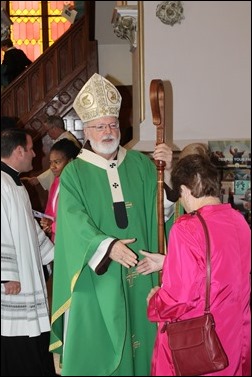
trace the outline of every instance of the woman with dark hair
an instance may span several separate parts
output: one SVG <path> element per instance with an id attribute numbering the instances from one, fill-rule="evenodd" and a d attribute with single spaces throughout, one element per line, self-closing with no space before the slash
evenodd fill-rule
<path id="1" fill-rule="evenodd" d="M 145 275 L 149 274 L 153 272 L 162 270 L 165 256 L 164 254 L 156 253 L 151 253 L 147 251 L 141 250 L 140 249 L 140 253 L 145 257 L 142 259 L 140 259 L 136 269 L 138 273 Z M 210 155 L 209 150 L 207 144 L 203 143 L 195 142 L 197 143 L 191 143 L 185 146 L 181 151 L 178 158 L 179 160 L 185 157 L 185 156 L 195 154 L 203 156 L 210 159 Z M 172 190 L 172 194 L 174 198 L 176 198 L 175 208 L 174 215 L 168 220 L 169 228 L 170 228 L 180 215 L 184 214 L 184 209 L 182 205 L 178 199 L 178 193 Z"/>
<path id="2" fill-rule="evenodd" d="M 211 264 L 211 283 L 210 306 L 216 325 L 216 330 L 229 360 L 229 366 L 223 370 L 207 375 L 236 376 L 251 376 L 250 358 L 251 336 L 250 288 L 251 244 L 250 229 L 242 214 L 232 208 L 230 204 L 221 204 L 219 197 L 219 182 L 217 169 L 206 157 L 194 154 L 186 156 L 177 162 L 171 174 L 171 180 L 173 188 L 178 193 L 180 202 L 187 213 L 179 217 L 170 230 L 167 252 L 163 266 L 162 285 L 151 290 L 147 298 L 148 308 L 148 319 L 159 324 L 153 355 L 151 376 L 171 376 L 176 375 L 167 336 L 164 326 L 171 321 L 188 319 L 200 316 L 204 313 L 206 272 L 206 242 L 203 228 L 197 216 L 193 215 L 194 211 L 199 212 L 206 222 L 210 238 Z"/>
<path id="3" fill-rule="evenodd" d="M 40 223 L 43 229 L 50 237 L 53 242 L 55 237 L 56 221 L 56 217 L 58 197 L 60 182 L 60 176 L 65 166 L 79 154 L 80 150 L 73 141 L 65 138 L 57 142 L 51 147 L 50 154 L 50 158 L 49 162 L 50 164 L 50 168 L 54 176 L 55 177 L 50 189 L 46 209 L 45 214 L 52 218 L 43 217 Z"/>

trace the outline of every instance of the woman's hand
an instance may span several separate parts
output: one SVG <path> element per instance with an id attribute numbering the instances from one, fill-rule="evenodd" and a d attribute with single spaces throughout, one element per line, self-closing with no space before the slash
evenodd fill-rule
<path id="1" fill-rule="evenodd" d="M 150 273 L 162 270 L 165 256 L 159 253 L 152 253 L 141 250 L 140 249 L 140 254 L 144 255 L 146 257 L 141 260 L 138 263 L 136 270 L 139 273 L 145 275 L 150 274 Z"/>
<path id="2" fill-rule="evenodd" d="M 155 286 L 157 287 L 152 288 L 148 295 L 146 301 L 147 299 L 147 305 L 148 305 L 150 300 L 152 297 L 160 288 L 159 286 Z"/>

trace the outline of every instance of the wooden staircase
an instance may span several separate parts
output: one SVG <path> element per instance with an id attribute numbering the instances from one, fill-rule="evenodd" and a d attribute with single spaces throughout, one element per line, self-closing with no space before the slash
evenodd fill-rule
<path id="1" fill-rule="evenodd" d="M 31 132 L 36 156 L 33 161 L 33 170 L 25 175 L 36 176 L 49 167 L 49 152 L 53 142 L 46 133 L 44 124 L 48 115 L 60 115 L 64 120 L 66 129 L 70 131 L 82 142 L 83 136 L 83 125 L 72 106 L 74 99 L 84 84 L 98 69 L 98 44 L 94 38 L 95 22 L 95 1 L 86 1 L 84 16 L 75 23 L 50 47 L 1 93 L 1 115 L 19 118 L 18 126 L 27 129 Z M 121 142 L 122 146 L 132 139 L 132 86 L 116 86 L 123 98 L 120 114 Z M 25 184 L 30 196 L 33 208 L 42 211 L 45 207 L 48 193 L 40 185 L 32 186 Z"/>
<path id="2" fill-rule="evenodd" d="M 94 6 L 92 1 L 86 1 L 84 16 L 75 23 L 51 46 L 30 66 L 14 81 L 1 93 L 1 111 L 3 116 L 9 116 L 19 118 L 20 125 L 32 131 L 34 142 L 45 135 L 44 122 L 48 115 L 58 115 L 65 117 L 72 109 L 72 104 L 79 91 L 92 74 L 98 71 L 98 56 L 97 41 L 94 40 Z"/>

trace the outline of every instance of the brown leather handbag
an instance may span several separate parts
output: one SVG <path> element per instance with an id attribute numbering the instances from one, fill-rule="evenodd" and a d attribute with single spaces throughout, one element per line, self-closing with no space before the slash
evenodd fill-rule
<path id="1" fill-rule="evenodd" d="M 205 221 L 199 213 L 196 211 L 191 214 L 196 214 L 201 222 L 205 233 L 207 249 L 206 250 L 206 267 L 207 271 L 206 280 L 206 295 L 204 315 L 194 318 L 168 323 L 167 322 L 166 331 L 168 335 L 168 342 L 171 352 L 176 373 L 177 376 L 195 376 L 214 372 L 222 370 L 229 365 L 228 358 L 223 348 L 215 329 L 215 322 L 213 316 L 210 312 L 210 285 L 211 275 L 210 252 L 210 242 L 208 230 Z"/>

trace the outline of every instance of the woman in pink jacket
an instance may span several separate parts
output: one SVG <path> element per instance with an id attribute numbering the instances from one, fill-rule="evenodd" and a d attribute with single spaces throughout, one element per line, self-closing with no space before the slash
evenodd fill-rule
<path id="1" fill-rule="evenodd" d="M 197 216 L 189 214 L 196 210 L 201 214 L 207 225 L 210 236 L 212 273 L 211 280 L 211 311 L 215 319 L 217 332 L 229 360 L 229 366 L 223 370 L 207 375 L 234 376 L 251 376 L 250 356 L 251 340 L 250 283 L 251 253 L 251 242 L 250 229 L 242 214 L 232 208 L 230 204 L 222 204 L 219 199 L 219 192 L 218 173 L 215 167 L 209 163 L 208 159 L 198 155 L 190 155 L 180 160 L 174 168 L 171 177 L 173 187 L 180 195 L 180 201 L 187 214 L 179 217 L 170 231 L 167 254 L 164 261 L 161 287 L 152 288 L 147 298 L 148 308 L 147 313 L 150 321 L 158 323 L 157 335 L 153 353 L 151 376 L 173 376 L 175 372 L 166 331 L 162 332 L 162 328 L 166 322 L 185 319 L 200 316 L 204 313 L 206 269 L 205 259 L 206 245 L 204 232 L 201 224 Z"/>

